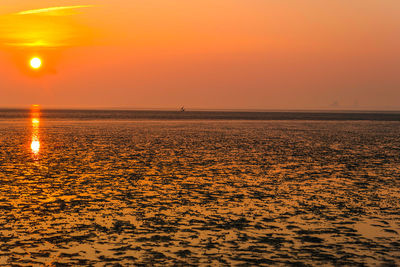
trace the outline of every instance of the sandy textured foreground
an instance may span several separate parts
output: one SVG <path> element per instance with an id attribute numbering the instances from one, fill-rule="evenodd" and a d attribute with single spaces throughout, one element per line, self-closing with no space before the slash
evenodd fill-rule
<path id="1" fill-rule="evenodd" d="M 144 121 L 140 122 L 86 121 L 42 121 L 35 134 L 29 122 L 18 120 L 14 122 L 0 121 L 0 264 L 32 265 L 39 264 L 52 264 L 56 266 L 81 265 L 189 264 L 198 265 L 294 264 L 299 265 L 349 265 L 400 264 L 400 122 L 389 122 L 247 121 Z M 40 152 L 35 156 L 30 145 L 34 133 L 40 141 Z"/>

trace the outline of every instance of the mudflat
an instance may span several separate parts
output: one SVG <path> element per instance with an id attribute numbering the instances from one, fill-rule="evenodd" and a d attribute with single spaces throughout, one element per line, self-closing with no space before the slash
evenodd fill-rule
<path id="1" fill-rule="evenodd" d="M 276 265 L 353 265 L 400 264 L 400 122 L 393 121 L 237 120 L 117 120 L 46 119 L 44 115 L 37 122 L 30 118 L 0 119 L 0 264 L 33 265 L 37 264 L 68 265 L 141 265 Z"/>

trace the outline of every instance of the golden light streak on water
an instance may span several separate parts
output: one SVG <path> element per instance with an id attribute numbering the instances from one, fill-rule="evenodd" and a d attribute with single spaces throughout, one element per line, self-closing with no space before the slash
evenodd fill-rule
<path id="1" fill-rule="evenodd" d="M 40 148 L 40 137 L 39 133 L 40 119 L 40 106 L 38 105 L 32 105 L 31 110 L 31 120 L 32 130 L 31 139 L 32 139 L 30 147 L 31 147 L 32 157 L 33 155 L 34 160 L 38 160 L 39 156 Z"/>

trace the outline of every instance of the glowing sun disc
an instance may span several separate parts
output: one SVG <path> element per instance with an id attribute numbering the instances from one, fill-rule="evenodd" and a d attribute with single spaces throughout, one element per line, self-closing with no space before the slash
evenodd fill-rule
<path id="1" fill-rule="evenodd" d="M 30 65 L 33 69 L 37 69 L 41 67 L 42 63 L 41 59 L 37 57 L 35 57 L 30 60 Z"/>

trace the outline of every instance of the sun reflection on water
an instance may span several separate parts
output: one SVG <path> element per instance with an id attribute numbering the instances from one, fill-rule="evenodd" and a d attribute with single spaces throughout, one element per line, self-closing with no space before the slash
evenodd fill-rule
<path id="1" fill-rule="evenodd" d="M 38 154 L 40 149 L 40 141 L 37 140 L 33 140 L 31 144 L 31 149 L 34 154 Z"/>
<path id="2" fill-rule="evenodd" d="M 31 110 L 31 114 L 32 132 L 31 151 L 34 159 L 37 160 L 39 156 L 40 148 L 39 128 L 40 122 L 40 106 L 38 105 L 32 105 Z"/>

